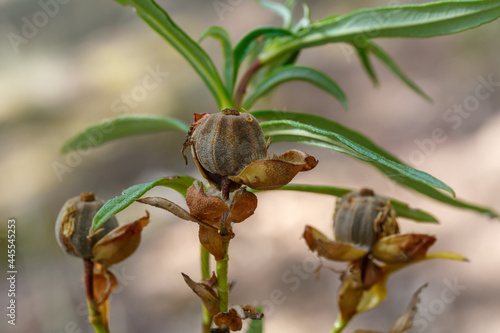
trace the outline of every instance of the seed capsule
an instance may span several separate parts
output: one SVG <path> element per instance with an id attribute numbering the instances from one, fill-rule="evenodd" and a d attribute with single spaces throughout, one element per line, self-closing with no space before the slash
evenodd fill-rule
<path id="1" fill-rule="evenodd" d="M 241 113 L 236 110 L 230 109 L 226 109 L 219 113 L 213 114 L 197 115 L 197 121 L 193 124 L 191 135 L 188 134 L 187 145 L 191 145 L 191 151 L 194 159 L 203 175 L 213 184 L 220 188 L 222 176 L 235 176 L 250 163 L 267 157 L 267 146 L 263 132 L 257 120 L 252 115 L 245 113 Z"/>
<path id="2" fill-rule="evenodd" d="M 363 189 L 359 192 L 352 192 L 345 195 L 337 202 L 334 218 L 334 231 L 336 240 L 340 242 L 361 245 L 371 249 L 374 243 L 379 239 L 386 236 L 398 233 L 399 229 L 396 219 L 396 214 L 389 201 L 385 198 L 375 195 L 373 191 L 369 189 Z"/>
<path id="3" fill-rule="evenodd" d="M 114 216 L 107 220 L 97 232 L 92 233 L 91 229 L 93 217 L 103 205 L 104 201 L 95 197 L 92 192 L 82 192 L 80 196 L 74 197 L 67 200 L 63 206 L 57 218 L 55 229 L 56 238 L 61 248 L 67 253 L 82 258 L 89 259 L 92 255 L 92 248 L 94 244 L 112 230 L 118 226 L 117 220 Z"/>

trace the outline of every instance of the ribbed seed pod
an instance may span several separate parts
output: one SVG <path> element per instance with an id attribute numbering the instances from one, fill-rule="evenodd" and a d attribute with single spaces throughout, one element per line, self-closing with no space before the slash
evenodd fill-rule
<path id="1" fill-rule="evenodd" d="M 337 241 L 365 246 L 371 249 L 372 246 L 379 238 L 398 233 L 399 229 L 396 219 L 396 214 L 390 203 L 386 198 L 375 195 L 373 191 L 369 189 L 363 189 L 358 192 L 352 192 L 345 195 L 337 202 L 334 218 L 334 229 L 335 237 Z"/>
<path id="2" fill-rule="evenodd" d="M 199 164 L 207 171 L 212 174 L 220 176 L 236 175 L 251 162 L 265 158 L 267 154 L 267 148 L 265 138 L 262 130 L 257 120 L 252 115 L 245 113 L 241 113 L 232 109 L 226 109 L 219 113 L 209 115 L 197 126 L 192 135 L 192 140 L 193 144 L 191 147 L 193 154 Z"/>
<path id="3" fill-rule="evenodd" d="M 82 192 L 81 195 L 68 199 L 63 206 L 57 218 L 55 229 L 56 238 L 61 248 L 67 253 L 82 258 L 89 259 L 92 255 L 92 246 L 109 232 L 118 226 L 117 220 L 114 216 L 105 222 L 97 233 L 92 234 L 92 237 L 89 237 L 91 232 L 92 220 L 94 216 L 103 205 L 104 201 L 95 197 L 92 192 Z"/>

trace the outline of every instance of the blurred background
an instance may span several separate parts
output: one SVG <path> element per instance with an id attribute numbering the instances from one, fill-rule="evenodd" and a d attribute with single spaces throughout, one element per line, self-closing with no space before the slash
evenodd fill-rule
<path id="1" fill-rule="evenodd" d="M 128 8 L 111 1 L 58 1 L 58 6 L 46 7 L 55 1 L 0 0 L 0 154 L 1 270 L 7 272 L 6 241 L 7 219 L 14 218 L 17 224 L 17 326 L 8 325 L 5 313 L 8 300 L 6 278 L 0 279 L 1 303 L 0 332 L 62 333 L 93 332 L 86 320 L 81 260 L 64 255 L 55 242 L 54 221 L 65 200 L 88 190 L 107 200 L 131 185 L 166 176 L 185 174 L 200 177 L 192 162 L 186 167 L 179 152 L 185 136 L 178 132 L 131 137 L 85 152 L 63 155 L 59 152 L 64 141 L 92 124 L 127 113 L 170 115 L 190 123 L 194 112 L 217 112 L 217 107 L 201 80 L 182 57 Z M 500 210 L 500 42 L 498 38 L 499 20 L 457 35 L 427 39 L 391 39 L 377 40 L 401 67 L 434 101 L 428 104 L 374 59 L 381 86 L 374 89 L 352 49 L 339 43 L 303 51 L 297 63 L 313 66 L 333 77 L 346 92 L 351 108 L 346 113 L 337 100 L 305 83 L 287 83 L 254 107 L 305 112 L 326 116 L 363 133 L 411 165 L 432 174 L 452 187 L 459 198 Z M 400 219 L 401 231 L 435 234 L 438 240 L 431 251 L 455 251 L 468 257 L 471 262 L 429 261 L 404 270 L 390 277 L 388 298 L 379 308 L 356 317 L 344 332 L 365 329 L 387 331 L 407 305 L 413 292 L 426 281 L 430 284 L 422 293 L 419 314 L 413 332 L 500 333 L 500 261 L 500 224 L 482 215 L 446 206 L 398 186 L 367 165 L 337 152 L 303 146 L 299 147 L 321 161 L 314 171 L 298 175 L 294 182 L 357 188 L 365 186 L 433 213 L 441 224 L 424 224 Z M 235 228 L 236 238 L 231 242 L 230 279 L 236 282 L 230 298 L 233 304 L 260 303 L 266 305 L 265 332 L 328 332 L 337 314 L 335 297 L 339 282 L 338 275 L 323 269 L 318 280 L 314 270 L 319 263 L 300 237 L 307 223 L 332 236 L 333 197 L 310 194 L 278 191 L 259 194 L 259 206 L 254 216 Z M 197 227 L 151 207 L 151 223 L 144 231 L 141 246 L 131 258 L 112 268 L 121 283 L 111 298 L 111 331 L 116 332 L 200 332 L 201 317 L 199 300 L 184 283 L 181 272 L 199 279 Z M 249 0 L 193 1 L 159 1 L 179 26 L 196 40 L 208 26 L 218 25 L 227 29 L 235 43 L 254 26 L 281 25 L 281 19 Z M 308 1 L 313 20 L 369 6 L 385 6 L 395 1 Z M 117 217 L 123 224 L 144 215 L 145 207 L 136 203 Z M 129 99 L 151 72 L 156 72 L 156 87 Z M 149 192 L 182 204 L 182 196 L 163 187 Z M 207 40 L 201 44 L 220 64 L 220 49 L 217 41 Z M 272 145 L 271 151 L 281 153 L 293 145 L 281 143 Z M 478 88 L 486 98 L 476 99 Z M 297 17 L 303 15 L 297 5 Z"/>

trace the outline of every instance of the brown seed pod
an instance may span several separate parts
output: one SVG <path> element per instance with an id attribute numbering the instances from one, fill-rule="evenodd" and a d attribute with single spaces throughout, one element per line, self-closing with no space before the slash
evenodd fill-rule
<path id="1" fill-rule="evenodd" d="M 95 197 L 92 192 L 82 192 L 81 195 L 68 199 L 63 206 L 57 218 L 55 229 L 56 238 L 61 248 L 67 253 L 82 258 L 89 259 L 92 255 L 92 248 L 94 244 L 112 230 L 118 226 L 117 220 L 114 216 L 107 220 L 97 232 L 91 233 L 92 220 L 97 211 L 103 206 L 104 201 Z"/>
<path id="2" fill-rule="evenodd" d="M 195 117 L 195 122 L 192 126 L 184 147 L 190 146 L 192 155 L 200 170 L 204 177 L 210 181 L 216 188 L 220 189 L 223 176 L 232 176 L 236 175 L 250 163 L 267 157 L 267 144 L 262 130 L 257 120 L 252 115 L 245 113 L 241 113 L 233 109 L 225 109 L 221 113 L 211 114 L 206 114 L 201 117 Z M 236 184 L 233 184 L 232 190 L 240 186 Z"/>
<path id="3" fill-rule="evenodd" d="M 390 203 L 386 198 L 375 195 L 373 191 L 369 189 L 362 189 L 361 191 L 348 193 L 341 198 L 337 203 L 334 216 L 334 230 L 336 241 L 365 246 L 370 249 L 377 240 L 386 236 L 399 233 L 399 228 L 396 219 L 396 214 Z"/>

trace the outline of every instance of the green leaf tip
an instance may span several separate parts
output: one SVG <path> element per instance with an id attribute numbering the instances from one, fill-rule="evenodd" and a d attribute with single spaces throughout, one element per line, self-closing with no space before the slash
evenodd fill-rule
<path id="1" fill-rule="evenodd" d="M 145 134 L 174 130 L 186 133 L 190 126 L 175 118 L 165 116 L 132 114 L 129 115 L 106 120 L 98 124 L 89 127 L 80 133 L 71 138 L 65 143 L 61 149 L 63 154 L 73 151 L 80 150 L 85 150 L 99 146 L 107 142 L 118 139 L 134 135 Z"/>

